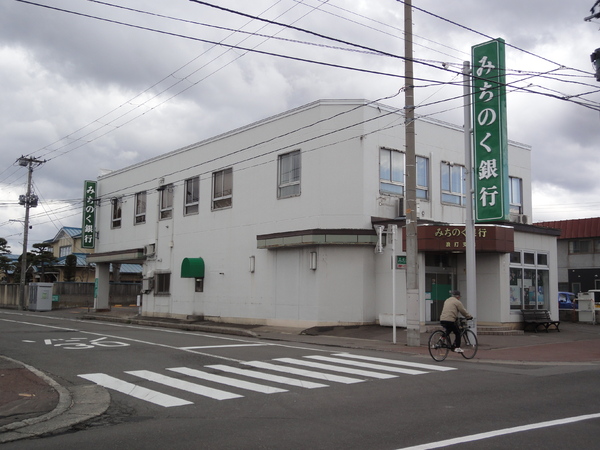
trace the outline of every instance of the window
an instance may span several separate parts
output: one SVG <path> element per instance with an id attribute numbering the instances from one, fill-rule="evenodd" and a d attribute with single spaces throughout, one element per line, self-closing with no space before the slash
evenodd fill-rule
<path id="1" fill-rule="evenodd" d="M 199 211 L 199 177 L 194 177 L 185 181 L 185 196 L 184 211 L 184 215 L 197 214 Z"/>
<path id="2" fill-rule="evenodd" d="M 523 256 L 524 260 L 524 264 L 529 265 L 534 265 L 535 263 L 535 253 L 528 252 L 524 252 Z"/>
<path id="3" fill-rule="evenodd" d="M 416 156 L 416 194 L 417 198 L 426 200 L 429 199 L 429 159 L 425 157 Z"/>
<path id="4" fill-rule="evenodd" d="M 592 253 L 592 241 L 588 240 L 570 240 L 569 243 L 569 254 L 586 253 Z"/>
<path id="5" fill-rule="evenodd" d="M 136 193 L 135 200 L 135 212 L 134 223 L 137 224 L 145 223 L 146 219 L 146 195 L 147 197 L 146 191 Z"/>
<path id="6" fill-rule="evenodd" d="M 523 252 L 511 252 L 510 279 L 510 309 L 516 310 L 523 309 L 549 309 L 549 272 L 547 264 L 548 255 L 545 253 Z"/>
<path id="7" fill-rule="evenodd" d="M 63 246 L 59 247 L 59 257 L 62 257 L 70 255 L 72 252 L 72 246 L 70 245 L 66 245 L 68 246 Z"/>
<path id="8" fill-rule="evenodd" d="M 287 153 L 279 156 L 278 161 L 278 198 L 285 198 L 300 195 L 300 183 L 301 167 L 300 150 Z"/>
<path id="9" fill-rule="evenodd" d="M 537 265 L 540 266 L 548 266 L 548 256 L 547 254 L 539 253 L 537 255 Z"/>
<path id="10" fill-rule="evenodd" d="M 159 273 L 155 275 L 156 280 L 155 281 L 155 295 L 165 295 L 170 294 L 170 273 Z"/>
<path id="11" fill-rule="evenodd" d="M 379 172 L 380 176 L 380 192 L 383 193 L 399 195 L 404 195 L 404 162 L 405 154 L 398 151 L 384 148 L 380 148 Z"/>
<path id="12" fill-rule="evenodd" d="M 232 206 L 232 169 L 229 168 L 221 171 L 214 172 L 212 177 L 213 181 L 212 206 L 212 210 L 227 208 Z"/>
<path id="13" fill-rule="evenodd" d="M 442 202 L 458 205 L 465 205 L 465 200 L 466 185 L 465 176 L 465 167 L 446 162 L 442 162 L 441 169 Z"/>
<path id="14" fill-rule="evenodd" d="M 521 264 L 521 252 L 512 252 L 510 255 L 510 263 L 514 263 Z"/>
<path id="15" fill-rule="evenodd" d="M 121 228 L 122 203 L 122 198 L 111 198 L 112 217 L 111 228 Z"/>
<path id="16" fill-rule="evenodd" d="M 160 200 L 160 219 L 165 219 L 172 218 L 173 208 L 173 184 L 162 186 L 159 188 Z"/>
<path id="17" fill-rule="evenodd" d="M 523 210 L 522 193 L 522 179 L 514 177 L 509 177 L 509 188 L 510 208 L 510 212 L 514 214 L 522 214 Z"/>

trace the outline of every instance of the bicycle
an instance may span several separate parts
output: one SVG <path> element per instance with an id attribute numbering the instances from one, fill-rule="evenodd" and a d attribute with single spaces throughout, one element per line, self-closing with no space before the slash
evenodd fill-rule
<path id="1" fill-rule="evenodd" d="M 448 354 L 453 348 L 450 336 L 446 332 L 445 330 L 436 330 L 429 336 L 428 345 L 429 353 L 434 360 L 439 362 L 445 360 Z M 462 356 L 467 359 L 471 359 L 476 355 L 478 348 L 478 343 L 477 338 L 474 332 L 470 330 L 470 326 L 467 320 L 463 318 L 459 318 L 458 323 L 461 339 L 461 347 L 463 350 Z"/>

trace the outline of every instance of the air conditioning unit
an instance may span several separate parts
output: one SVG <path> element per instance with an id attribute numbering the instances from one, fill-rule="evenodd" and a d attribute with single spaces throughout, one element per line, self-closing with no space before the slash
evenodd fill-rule
<path id="1" fill-rule="evenodd" d="M 510 218 L 509 218 L 511 222 L 522 224 L 528 224 L 529 222 L 529 218 L 527 215 L 521 214 L 510 214 Z"/>
<path id="2" fill-rule="evenodd" d="M 155 244 L 149 244 L 144 246 L 143 251 L 144 256 L 148 256 L 146 257 L 153 256 L 155 253 Z"/>

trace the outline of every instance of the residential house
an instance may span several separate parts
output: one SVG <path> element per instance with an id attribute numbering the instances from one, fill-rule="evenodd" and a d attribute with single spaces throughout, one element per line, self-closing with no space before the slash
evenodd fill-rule
<path id="1" fill-rule="evenodd" d="M 548 221 L 536 223 L 537 226 L 560 230 L 557 245 L 558 279 L 558 290 L 577 293 L 592 290 L 600 290 L 600 217 L 592 218 L 562 220 L 556 221 Z"/>

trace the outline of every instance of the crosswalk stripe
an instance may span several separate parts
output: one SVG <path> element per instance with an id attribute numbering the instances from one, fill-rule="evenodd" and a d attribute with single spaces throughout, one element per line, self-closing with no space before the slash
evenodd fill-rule
<path id="1" fill-rule="evenodd" d="M 361 367 L 369 369 L 381 370 L 389 372 L 400 373 L 410 375 L 421 375 L 427 373 L 419 370 L 388 366 L 358 361 L 345 360 L 329 357 L 318 355 L 311 355 L 309 356 L 305 356 L 306 358 L 335 363 L 339 363 L 353 366 L 357 367 Z"/>
<path id="2" fill-rule="evenodd" d="M 196 394 L 218 400 L 224 400 L 243 397 L 244 396 L 232 393 L 204 386 L 185 381 L 175 378 L 166 376 L 153 372 L 145 370 L 140 370 L 136 371 L 126 371 L 125 373 L 139 377 L 154 382 L 162 384 Z"/>
<path id="3" fill-rule="evenodd" d="M 111 389 L 160 406 L 167 407 L 181 406 L 185 405 L 194 404 L 192 402 L 145 388 L 131 383 L 126 382 L 102 373 L 93 373 L 78 375 L 80 377 L 86 379 L 106 388 Z"/>
<path id="4" fill-rule="evenodd" d="M 239 388 L 267 394 L 287 392 L 287 390 L 245 381 L 208 373 L 194 369 L 183 367 L 176 368 L 169 368 L 168 370 L 194 377 Z"/>
<path id="5" fill-rule="evenodd" d="M 387 379 L 397 377 L 394 375 L 358 369 L 354 369 L 346 367 L 342 367 L 329 364 L 325 364 L 290 358 L 277 358 L 274 360 L 282 362 L 327 370 L 363 376 L 380 379 Z"/>
<path id="6" fill-rule="evenodd" d="M 226 372 L 240 375 L 274 382 L 294 386 L 310 389 L 316 388 L 327 387 L 328 385 L 320 383 L 311 382 L 298 379 L 275 375 L 265 373 L 251 370 L 238 368 L 224 365 L 211 365 L 206 367 Z"/>
<path id="7" fill-rule="evenodd" d="M 448 371 L 457 370 L 456 368 L 444 366 L 410 362 L 401 361 L 382 358 L 372 357 L 360 355 L 355 355 L 347 353 L 341 353 L 333 355 L 334 356 L 348 358 L 359 359 L 368 361 L 379 362 L 403 366 L 419 368 L 427 370 L 438 371 Z"/>
<path id="8" fill-rule="evenodd" d="M 330 374 L 302 369 L 274 364 L 257 361 L 249 361 L 242 364 L 258 368 L 292 374 L 312 378 L 333 382 L 337 382 L 345 384 L 350 384 L 362 382 L 365 380 L 348 377 Z"/>

